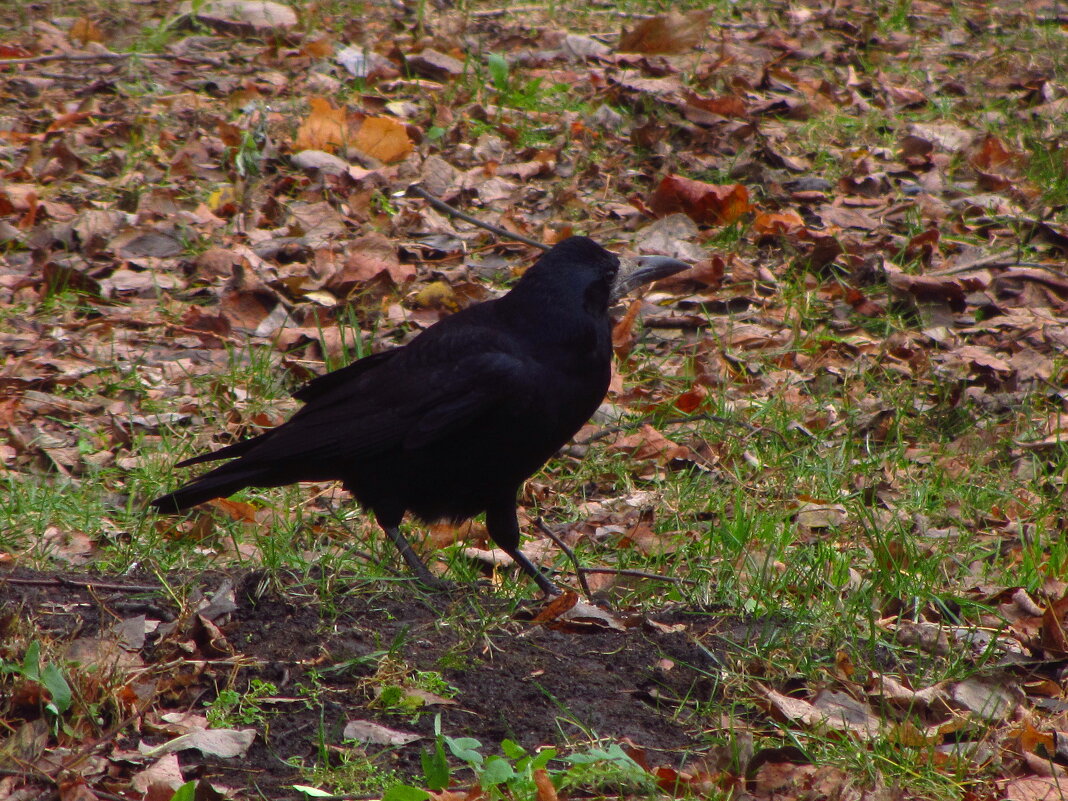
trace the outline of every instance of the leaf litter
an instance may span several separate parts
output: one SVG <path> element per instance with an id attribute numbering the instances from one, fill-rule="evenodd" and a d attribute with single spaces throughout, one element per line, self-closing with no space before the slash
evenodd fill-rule
<path id="1" fill-rule="evenodd" d="M 641 487 L 689 469 L 729 482 L 742 465 L 764 470 L 760 457 L 655 421 L 653 412 L 705 413 L 714 396 L 745 422 L 773 400 L 796 414 L 795 431 L 828 444 L 856 435 L 883 444 L 916 415 L 974 415 L 983 425 L 908 442 L 904 457 L 854 481 L 866 510 L 802 492 L 781 501 L 801 546 L 823 542 L 862 556 L 844 586 L 859 586 L 871 570 L 907 574 L 913 561 L 968 536 L 1002 560 L 992 576 L 980 559 L 937 601 L 887 595 L 875 605 L 871 636 L 894 645 L 894 657 L 860 663 L 840 647 L 822 683 L 781 677 L 750 640 L 789 651 L 790 626 L 692 606 L 628 614 L 568 600 L 539 619 L 504 624 L 446 677 L 460 692 L 442 711 L 447 729 L 534 747 L 589 734 L 622 743 L 666 792 L 744 792 L 756 797 L 888 797 L 889 788 L 782 744 L 781 732 L 919 748 L 971 798 L 1044 799 L 1064 795 L 1064 626 L 1068 592 L 1056 552 L 1041 553 L 1041 582 L 1020 583 L 1039 525 L 1064 533 L 1064 518 L 1038 519 L 1045 499 L 1063 497 L 1068 289 L 1063 195 L 1065 74 L 1051 54 L 1065 43 L 1057 4 L 910 3 L 906 26 L 883 25 L 866 4 L 742 4 L 725 20 L 700 10 L 624 19 L 570 9 L 556 20 L 428 7 L 417 26 L 398 7 L 365 8 L 358 25 L 329 11 L 230 0 L 190 5 L 191 29 L 163 3 L 131 3 L 123 26 L 91 4 L 30 5 L 26 22 L 0 36 L 0 243 L 0 351 L 0 462 L 6 487 L 84 485 L 111 468 L 130 472 L 156 462 L 166 436 L 232 441 L 282 420 L 285 402 L 263 411 L 251 387 L 229 386 L 225 415 L 208 404 L 193 378 L 219 381 L 239 348 L 263 348 L 271 370 L 297 383 L 351 356 L 354 341 L 373 350 L 402 341 L 450 311 L 498 292 L 530 254 L 437 212 L 404 191 L 412 181 L 508 230 L 552 242 L 580 229 L 601 240 L 694 260 L 697 267 L 634 302 L 612 337 L 623 366 L 592 435 L 630 412 L 644 423 L 607 439 Z M 256 573 L 197 590 L 180 606 L 154 582 L 31 571 L 29 552 L 40 548 L 54 569 L 93 566 L 124 527 L 110 517 L 0 537 L 4 677 L 1 799 L 40 785 L 73 799 L 132 791 L 162 799 L 193 775 L 240 796 L 251 785 L 283 794 L 299 775 L 281 757 L 310 757 L 321 709 L 378 743 L 407 775 L 419 775 L 416 736 L 432 737 L 432 715 L 419 715 L 412 733 L 366 719 L 371 699 L 352 696 L 372 670 L 359 661 L 403 629 L 405 663 L 432 670 L 460 646 L 432 605 L 398 594 L 352 593 L 332 615 L 288 592 L 248 593 Z M 622 499 L 606 475 L 589 482 L 583 518 L 564 535 L 610 566 L 617 552 L 668 555 L 700 529 L 661 531 L 673 515 L 666 497 Z M 936 468 L 956 476 L 990 464 L 1008 464 L 1022 483 L 983 516 L 910 516 L 903 496 L 910 471 Z M 269 727 L 215 727 L 176 717 L 253 678 L 278 684 Z M 215 543 L 213 516 L 264 524 L 275 514 L 241 500 L 221 500 L 168 532 L 220 561 L 263 558 L 253 543 Z M 987 33 L 1026 30 L 1038 22 L 1055 45 L 1013 55 Z M 753 547 L 732 566 L 741 581 L 789 570 L 776 555 Z M 880 135 L 814 139 L 805 125 L 841 114 Z M 910 409 L 881 398 L 865 382 L 874 371 L 915 387 Z M 791 300 L 799 290 L 819 306 L 818 327 L 806 331 Z M 658 365 L 655 377 L 628 355 L 650 331 Z M 702 704 L 734 697 L 744 714 L 724 722 Z M 930 660 L 952 661 L 968 670 L 928 681 Z M 576 730 L 562 733 L 547 698 L 574 712 Z M 907 532 L 855 549 L 867 526 Z M 540 475 L 524 490 L 528 507 L 552 497 Z M 132 492 L 116 477 L 105 479 L 116 507 Z M 133 30 L 167 33 L 156 53 Z M 350 660 L 357 666 L 321 680 L 318 670 Z M 622 574 L 596 582 L 598 592 L 626 587 Z M 726 740 L 741 754 L 729 760 L 711 744 Z M 783 587 L 783 597 L 804 604 L 804 588 Z M 568 86 L 550 99 L 523 95 Z M 30 661 L 31 641 L 49 646 Z"/>

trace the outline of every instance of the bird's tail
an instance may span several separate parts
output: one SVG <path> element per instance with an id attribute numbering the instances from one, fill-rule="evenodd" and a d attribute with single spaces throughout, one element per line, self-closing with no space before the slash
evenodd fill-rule
<path id="1" fill-rule="evenodd" d="M 271 486 L 262 468 L 244 465 L 237 461 L 219 467 L 172 492 L 155 499 L 149 503 L 160 512 L 175 513 L 215 498 L 226 497 L 241 489 L 251 486 Z"/>

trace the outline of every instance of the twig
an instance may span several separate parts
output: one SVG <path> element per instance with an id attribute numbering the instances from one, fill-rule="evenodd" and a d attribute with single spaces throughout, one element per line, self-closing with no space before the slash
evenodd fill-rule
<path id="1" fill-rule="evenodd" d="M 577 578 L 584 594 L 588 600 L 592 600 L 592 593 L 585 578 L 584 570 L 580 564 L 573 550 L 568 546 L 553 532 L 549 529 L 540 517 L 535 519 L 535 523 L 539 529 L 564 551 L 566 555 L 571 561 L 575 568 Z"/>
<path id="2" fill-rule="evenodd" d="M 158 592 L 162 590 L 161 586 L 111 584 L 111 583 L 69 579 L 61 577 L 34 579 L 9 577 L 0 578 L 0 585 L 7 583 L 20 585 L 41 586 L 63 586 L 74 587 L 88 591 L 97 590 L 128 592 Z"/>
<path id="3" fill-rule="evenodd" d="M 177 659 L 165 662 L 148 665 L 134 673 L 139 676 L 163 671 L 169 669 L 187 666 L 203 669 L 209 667 L 241 667 L 256 668 L 263 667 L 272 663 L 265 660 L 257 660 L 242 655 L 215 659 Z M 289 662 L 286 664 L 302 664 L 299 662 Z"/>
<path id="4" fill-rule="evenodd" d="M 133 52 L 129 53 L 70 54 L 55 54 L 32 57 L 5 59 L 0 59 L 0 69 L 10 65 L 33 64 L 58 61 L 81 62 L 106 61 L 117 61 L 136 58 L 170 60 L 184 60 L 197 63 L 204 63 L 218 67 L 223 66 L 222 62 L 211 58 L 168 53 L 144 53 Z"/>
<path id="5" fill-rule="evenodd" d="M 694 330 L 709 327 L 711 324 L 709 320 L 692 315 L 684 315 L 686 316 L 660 317 L 652 317 L 643 319 L 642 324 L 645 328 L 654 329 L 667 329 Z"/>
<path id="6" fill-rule="evenodd" d="M 549 250 L 550 246 L 525 236 L 481 220 L 441 200 L 428 192 L 417 184 L 413 184 L 408 187 L 408 193 L 413 194 L 425 200 L 438 210 L 459 218 L 493 233 L 503 238 L 510 239 L 544 250 Z"/>
<path id="7" fill-rule="evenodd" d="M 489 18 L 511 14 L 518 12 L 526 12 L 543 10 L 547 7 L 543 5 L 521 5 L 504 8 L 495 8 L 476 11 L 471 12 L 470 16 L 477 18 Z"/>
<path id="8" fill-rule="evenodd" d="M 574 552 L 553 532 L 546 525 L 540 517 L 535 519 L 535 523 L 542 532 L 556 543 L 565 553 L 575 566 L 577 578 L 587 598 L 592 598 L 592 594 L 585 578 L 585 574 L 608 574 L 630 576 L 662 581 L 679 584 L 696 585 L 697 581 L 683 578 L 662 575 L 635 569 L 631 569 L 600 567 L 584 567 L 580 565 Z"/>
<path id="9" fill-rule="evenodd" d="M 52 777 L 44 773 L 36 773 L 30 770 L 22 770 L 16 769 L 0 768 L 0 776 L 21 779 L 27 782 L 32 782 L 36 784 L 47 784 L 55 786 L 57 782 Z"/>
<path id="10" fill-rule="evenodd" d="M 1060 277 L 1062 273 L 1058 266 L 1036 262 L 1019 261 L 1011 257 L 1007 258 L 1002 254 L 995 254 L 974 260 L 970 262 L 952 267 L 924 274 L 923 277 L 935 278 L 957 274 L 979 269 L 1001 269 L 1015 267 L 1023 267 L 1041 269 Z"/>
<path id="11" fill-rule="evenodd" d="M 751 433 L 762 431 L 770 431 L 782 437 L 778 432 L 721 416 L 710 413 L 673 418 L 663 421 L 662 425 L 675 425 L 707 420 L 725 425 L 731 425 L 746 429 Z M 636 420 L 605 427 L 582 440 L 576 440 L 575 445 L 587 445 L 622 431 L 639 428 L 654 419 L 656 415 L 651 413 Z"/>
<path id="12" fill-rule="evenodd" d="M 678 584 L 697 585 L 697 581 L 683 578 L 663 575 L 635 569 L 610 568 L 606 567 L 585 567 L 582 571 L 589 573 L 611 574 L 637 577 L 674 583 Z"/>

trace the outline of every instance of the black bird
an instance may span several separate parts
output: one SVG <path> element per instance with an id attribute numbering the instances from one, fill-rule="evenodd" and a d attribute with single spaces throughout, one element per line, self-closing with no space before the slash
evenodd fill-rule
<path id="1" fill-rule="evenodd" d="M 633 269 L 621 271 L 619 258 L 586 237 L 570 237 L 544 253 L 505 296 L 468 307 L 436 323 L 404 346 L 375 354 L 311 381 L 293 395 L 307 404 L 285 423 L 258 436 L 179 463 L 178 467 L 238 457 L 151 503 L 160 511 L 175 512 L 246 487 L 274 487 L 301 481 L 339 480 L 363 507 L 371 511 L 414 573 L 427 585 L 440 586 L 398 529 L 406 510 L 423 521 L 463 520 L 485 511 L 488 535 L 550 595 L 560 592 L 520 551 L 515 499 L 523 483 L 578 431 L 602 402 L 609 384 L 612 357 L 610 303 L 637 286 L 687 269 L 686 263 L 664 257 L 643 257 Z"/>

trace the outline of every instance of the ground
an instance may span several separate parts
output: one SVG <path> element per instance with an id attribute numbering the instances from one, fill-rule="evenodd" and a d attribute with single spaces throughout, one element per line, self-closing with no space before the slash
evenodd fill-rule
<path id="1" fill-rule="evenodd" d="M 241 799 L 327 792 L 395 801 L 458 801 L 480 787 L 492 798 L 551 801 L 558 795 L 874 799 L 1043 801 L 1068 795 L 1068 522 L 1064 504 L 1068 478 L 1068 24 L 1058 0 L 595 0 L 525 3 L 328 0 L 273 6 L 263 0 L 33 0 L 3 4 L 0 63 L 0 801 L 210 798 L 209 778 Z M 580 233 L 623 255 L 668 254 L 694 266 L 613 309 L 614 378 L 598 415 L 521 490 L 518 514 L 530 558 L 578 589 L 575 564 L 537 525 L 542 518 L 587 569 L 591 593 L 610 607 L 533 603 L 534 589 L 491 551 L 484 524 L 407 529 L 434 570 L 482 590 L 440 597 L 415 590 L 377 528 L 334 484 L 247 490 L 181 515 L 156 515 L 146 504 L 196 474 L 175 464 L 277 426 L 300 406 L 290 395 L 312 377 L 407 341 L 455 310 L 505 292 L 541 252 L 515 234 L 548 245 Z M 505 235 L 440 210 L 410 188 L 421 188 Z"/>
<path id="2" fill-rule="evenodd" d="M 461 587 L 450 593 L 426 593 L 414 587 L 377 588 L 351 578 L 349 588 L 338 588 L 334 607 L 328 610 L 295 587 L 264 580 L 264 573 L 209 573 L 169 578 L 192 588 L 189 600 L 210 599 L 210 622 L 219 628 L 214 637 L 196 629 L 204 621 L 180 620 L 181 611 L 163 590 L 145 592 L 153 578 L 46 574 L 20 570 L 5 576 L 8 608 L 21 622 L 5 621 L 8 627 L 30 623 L 56 643 L 112 636 L 115 620 L 140 615 L 164 625 L 131 653 L 141 656 L 154 681 L 172 685 L 171 708 L 199 711 L 216 696 L 211 687 L 247 688 L 254 679 L 270 683 L 278 690 L 264 705 L 270 712 L 267 725 L 241 760 L 205 757 L 184 750 L 180 760 L 184 776 L 207 779 L 220 786 L 246 788 L 272 798 L 284 797 L 302 777 L 293 765 L 311 761 L 322 744 L 341 746 L 343 726 L 354 717 L 422 736 L 406 746 L 370 748 L 378 765 L 418 783 L 421 777 L 420 756 L 432 739 L 437 715 L 443 732 L 492 744 L 509 739 L 530 750 L 557 742 L 623 742 L 655 763 L 681 768 L 707 759 L 718 726 L 693 711 L 723 690 L 717 679 L 721 658 L 732 637 L 752 636 L 755 630 L 723 612 L 676 605 L 649 615 L 620 616 L 627 628 L 619 632 L 599 625 L 540 625 L 530 620 L 538 605 L 505 599 L 474 587 Z M 415 671 L 437 671 L 456 691 L 450 702 L 407 711 L 366 709 L 378 662 L 385 651 Z M 189 663 L 171 657 L 191 641 L 207 656 L 194 681 L 188 681 Z M 317 704 L 310 703 L 308 691 L 313 671 Z M 166 738 L 145 737 L 148 746 Z"/>

